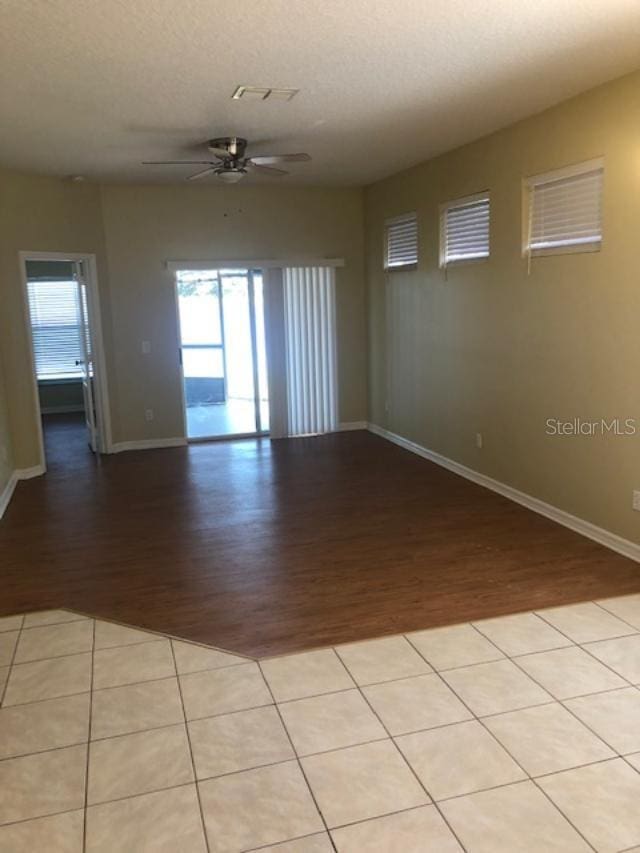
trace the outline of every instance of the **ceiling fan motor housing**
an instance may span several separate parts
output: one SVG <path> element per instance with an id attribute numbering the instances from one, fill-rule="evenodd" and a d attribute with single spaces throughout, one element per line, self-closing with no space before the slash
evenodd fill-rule
<path id="1" fill-rule="evenodd" d="M 247 139 L 236 137 L 223 137 L 211 139 L 208 144 L 209 150 L 213 153 L 220 157 L 220 151 L 227 151 L 230 159 L 236 160 L 244 158 L 247 145 Z"/>

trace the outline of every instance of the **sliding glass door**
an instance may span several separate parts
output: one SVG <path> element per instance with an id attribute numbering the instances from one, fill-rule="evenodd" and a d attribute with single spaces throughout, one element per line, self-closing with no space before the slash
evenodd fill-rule
<path id="1" fill-rule="evenodd" d="M 247 269 L 229 270 L 186 270 L 177 272 L 177 294 L 181 342 L 180 349 L 184 388 L 185 418 L 188 439 L 199 439 L 268 434 L 269 418 L 264 322 L 263 282 L 260 271 Z"/>

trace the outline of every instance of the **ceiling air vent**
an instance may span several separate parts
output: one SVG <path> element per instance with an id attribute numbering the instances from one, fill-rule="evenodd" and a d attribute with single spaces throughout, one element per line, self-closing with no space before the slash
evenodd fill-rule
<path id="1" fill-rule="evenodd" d="M 238 86 L 231 97 L 236 100 L 258 100 L 263 101 L 267 100 L 290 101 L 299 91 L 299 89 L 291 88 L 276 88 L 245 86 Z"/>

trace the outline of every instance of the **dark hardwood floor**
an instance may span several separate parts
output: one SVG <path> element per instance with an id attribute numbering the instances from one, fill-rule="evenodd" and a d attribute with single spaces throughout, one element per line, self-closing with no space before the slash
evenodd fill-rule
<path id="1" fill-rule="evenodd" d="M 185 448 L 125 453 L 95 460 L 89 452 L 76 417 L 58 416 L 47 420 L 46 438 L 49 473 L 44 477 L 20 483 L 0 527 L 1 594 L 0 615 L 51 607 L 65 607 L 258 656 L 291 651 L 570 602 L 640 591 L 639 565 L 364 431 L 306 439 L 201 444 Z"/>

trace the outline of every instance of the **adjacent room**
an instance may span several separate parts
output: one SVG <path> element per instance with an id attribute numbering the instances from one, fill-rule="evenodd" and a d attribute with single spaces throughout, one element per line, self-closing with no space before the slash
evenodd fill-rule
<path id="1" fill-rule="evenodd" d="M 391 2 L 366 3 L 253 1 L 232 11 L 202 1 L 7 0 L 0 35 L 0 766 L 0 853 L 423 853 L 629 853 L 640 848 L 640 451 L 638 232 L 640 225 L 640 5 L 634 0 Z"/>

